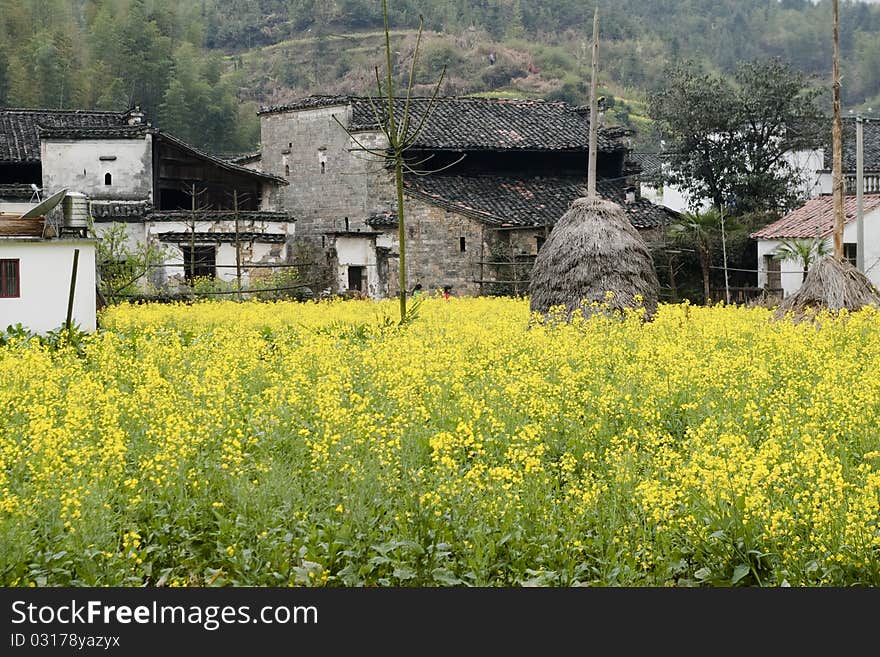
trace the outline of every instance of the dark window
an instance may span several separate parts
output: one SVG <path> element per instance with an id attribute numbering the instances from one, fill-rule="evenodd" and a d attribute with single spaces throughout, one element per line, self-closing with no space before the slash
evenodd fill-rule
<path id="1" fill-rule="evenodd" d="M 546 240 L 546 238 L 542 236 L 536 236 L 536 250 L 539 252 L 543 246 Z"/>
<path id="2" fill-rule="evenodd" d="M 460 252 L 466 252 L 466 238 L 462 236 L 462 237 L 459 238 L 459 246 Z"/>
<path id="3" fill-rule="evenodd" d="M 187 281 L 191 281 L 192 278 L 205 277 L 213 278 L 216 273 L 216 248 L 213 246 L 196 246 L 180 245 L 183 255 L 185 276 Z"/>
<path id="4" fill-rule="evenodd" d="M 290 175 L 290 169 L 289 165 L 285 165 L 285 177 L 289 177 Z"/>
<path id="5" fill-rule="evenodd" d="M 17 259 L 0 259 L 0 298 L 16 298 L 20 297 L 20 280 L 19 265 L 20 261 Z"/>
<path id="6" fill-rule="evenodd" d="M 104 179 L 104 184 L 109 187 L 112 183 L 112 176 L 110 172 L 106 173 Z"/>
<path id="7" fill-rule="evenodd" d="M 348 289 L 351 290 L 363 291 L 363 285 L 365 281 L 365 267 L 361 266 L 348 266 Z"/>
<path id="8" fill-rule="evenodd" d="M 350 225 L 349 218 L 347 217 L 344 218 L 345 231 L 348 232 L 350 231 Z"/>
<path id="9" fill-rule="evenodd" d="M 857 261 L 857 243 L 844 243 L 844 258 L 847 259 L 855 268 Z"/>
<path id="10" fill-rule="evenodd" d="M 192 203 L 190 196 L 182 190 L 165 188 L 159 188 L 159 209 L 168 211 L 181 210 L 187 210 L 191 209 Z"/>
<path id="11" fill-rule="evenodd" d="M 767 273 L 767 279 L 766 288 L 772 290 L 778 290 L 782 289 L 781 280 L 781 272 L 780 261 L 776 259 L 771 255 L 765 255 L 765 269 Z"/>
<path id="12" fill-rule="evenodd" d="M 321 168 L 321 173 L 324 174 L 326 169 L 326 165 L 324 161 L 323 160 L 320 164 Z"/>

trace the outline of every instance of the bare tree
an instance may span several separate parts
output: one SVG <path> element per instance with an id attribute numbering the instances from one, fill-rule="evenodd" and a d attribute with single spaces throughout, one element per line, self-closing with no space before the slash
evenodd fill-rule
<path id="1" fill-rule="evenodd" d="M 427 104 L 420 116 L 414 119 L 412 108 L 412 93 L 423 30 L 424 20 L 420 15 L 418 35 L 411 63 L 402 110 L 395 114 L 398 97 L 395 92 L 387 6 L 387 0 L 382 0 L 382 7 L 384 24 L 385 66 L 384 85 L 378 66 L 374 68 L 377 88 L 377 99 L 368 97 L 377 125 L 387 141 L 387 148 L 373 148 L 365 145 L 338 119 L 334 118 L 361 150 L 379 159 L 386 165 L 393 168 L 396 192 L 399 248 L 399 280 L 400 324 L 407 320 L 406 244 L 403 175 L 405 171 L 421 175 L 428 173 L 416 168 L 425 162 L 410 162 L 407 157 L 407 151 L 414 145 L 436 105 L 439 92 L 446 70 L 444 66 Z M 456 161 L 444 168 L 455 165 Z"/>

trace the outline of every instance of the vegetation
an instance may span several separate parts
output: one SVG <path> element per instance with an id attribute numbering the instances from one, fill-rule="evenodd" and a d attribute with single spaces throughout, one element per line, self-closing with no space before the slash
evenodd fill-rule
<path id="1" fill-rule="evenodd" d="M 61 0 L 0 0 L 0 105 L 121 109 L 139 103 L 154 123 L 216 153 L 253 151 L 260 140 L 256 107 L 315 92 L 365 92 L 372 84 L 368 72 L 381 58 L 382 3 L 372 0 Z M 608 118 L 638 130 L 636 145 L 655 149 L 659 141 L 641 105 L 649 93 L 666 87 L 665 68 L 685 60 L 695 61 L 701 71 L 730 78 L 740 62 L 779 57 L 801 73 L 826 77 L 831 59 L 831 1 L 697 0 L 599 0 L 603 24 L 602 94 L 614 102 Z M 388 11 L 395 46 L 414 40 L 420 14 L 435 31 L 426 33 L 424 66 L 419 74 L 429 81 L 444 63 L 449 69 L 442 93 L 512 92 L 519 96 L 563 99 L 580 105 L 587 101 L 589 27 L 596 3 L 555 0 L 538 3 L 510 0 L 475 3 L 456 0 L 399 0 Z M 847 73 L 842 97 L 845 107 L 877 107 L 880 97 L 880 5 L 846 1 L 841 3 L 841 68 Z M 406 61 L 395 62 L 401 80 L 407 75 Z"/>
<path id="2" fill-rule="evenodd" d="M 96 261 L 99 291 L 112 304 L 149 286 L 151 271 L 161 265 L 167 257 L 166 248 L 155 242 L 131 242 L 125 224 L 114 221 L 109 228 L 101 233 L 101 238 L 97 240 Z"/>
<path id="3" fill-rule="evenodd" d="M 737 67 L 733 83 L 717 75 L 699 73 L 689 64 L 679 65 L 669 71 L 667 87 L 651 96 L 650 111 L 669 153 L 666 180 L 681 187 L 697 206 L 707 198 L 719 209 L 732 205 L 737 214 L 758 213 L 777 215 L 799 202 L 796 192 L 802 173 L 784 157 L 786 152 L 815 149 L 822 146 L 828 137 L 827 123 L 816 101 L 822 90 L 783 61 L 746 62 Z"/>
<path id="4" fill-rule="evenodd" d="M 880 316 L 873 310 L 821 319 L 818 324 L 768 321 L 770 310 L 661 304 L 654 321 L 645 324 L 635 315 L 621 322 L 598 316 L 587 322 L 529 324 L 528 300 L 425 298 L 418 318 L 401 328 L 394 319 L 397 300 L 305 303 L 216 302 L 108 307 L 101 316 L 102 331 L 85 339 L 81 353 L 18 340 L 0 348 L 0 584 L 8 586 L 105 585 L 507 586 L 530 585 L 880 586 L 878 503 L 880 492 L 880 378 Z"/>
<path id="5" fill-rule="evenodd" d="M 793 261 L 802 267 L 803 271 L 802 281 L 806 279 L 809 269 L 817 260 L 830 253 L 827 242 L 824 238 L 815 238 L 811 239 L 783 239 L 773 254 L 773 258 L 780 261 Z"/>

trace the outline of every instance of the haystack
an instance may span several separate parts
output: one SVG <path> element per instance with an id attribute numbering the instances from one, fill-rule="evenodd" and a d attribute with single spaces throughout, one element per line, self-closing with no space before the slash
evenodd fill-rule
<path id="1" fill-rule="evenodd" d="M 782 319 L 787 316 L 797 321 L 804 319 L 808 315 L 822 310 L 837 311 L 843 310 L 856 311 L 866 306 L 880 307 L 880 292 L 864 274 L 860 272 L 847 260 L 840 261 L 830 255 L 822 258 L 811 268 L 799 290 L 781 302 L 774 314 L 775 319 Z"/>
<path id="2" fill-rule="evenodd" d="M 579 308 L 586 318 L 595 313 L 645 307 L 645 318 L 651 318 L 657 309 L 659 284 L 649 249 L 620 206 L 597 196 L 588 196 L 575 200 L 557 223 L 539 252 L 532 271 L 530 286 L 530 310 L 546 316 L 553 306 L 565 306 L 568 317 Z M 604 308 L 592 306 L 592 302 L 607 304 Z"/>

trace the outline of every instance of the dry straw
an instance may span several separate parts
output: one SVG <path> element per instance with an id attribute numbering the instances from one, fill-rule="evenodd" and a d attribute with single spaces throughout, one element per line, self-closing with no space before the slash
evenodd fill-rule
<path id="1" fill-rule="evenodd" d="M 644 308 L 646 318 L 652 317 L 657 309 L 659 285 L 650 251 L 619 205 L 599 197 L 585 197 L 574 200 L 569 209 L 557 223 L 537 256 L 532 273 L 530 287 L 530 310 L 546 316 L 551 308 L 564 306 L 568 315 L 580 309 L 585 317 L 596 313 Z"/>
<path id="2" fill-rule="evenodd" d="M 856 269 L 849 261 L 842 261 L 830 256 L 825 256 L 811 268 L 799 290 L 781 302 L 774 314 L 775 319 L 787 318 L 799 321 L 820 311 L 857 311 L 866 306 L 880 307 L 880 293 L 867 277 Z"/>

